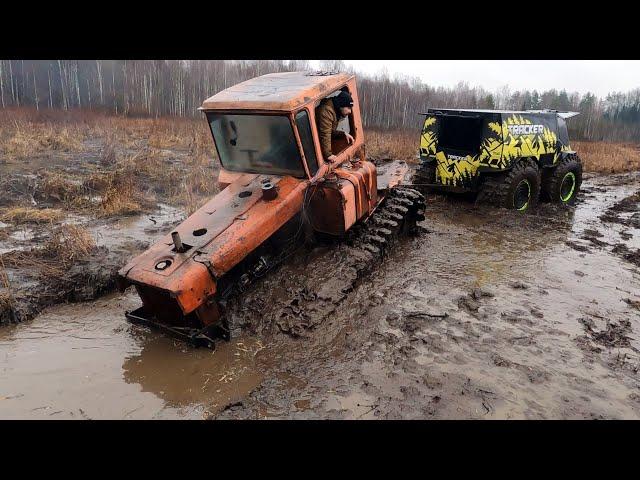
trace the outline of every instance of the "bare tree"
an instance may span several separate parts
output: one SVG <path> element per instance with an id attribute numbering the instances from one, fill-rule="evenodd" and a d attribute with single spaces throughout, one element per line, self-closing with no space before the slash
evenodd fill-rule
<path id="1" fill-rule="evenodd" d="M 310 62 L 304 60 L 214 61 L 195 60 L 187 61 L 172 60 L 132 61 L 107 60 L 87 61 L 53 60 L 0 60 L 0 103 L 2 107 L 25 106 L 67 109 L 76 108 L 93 108 L 124 114 L 195 116 L 201 100 L 229 86 L 265 73 L 311 70 Z M 568 122 L 574 138 L 640 141 L 640 89 L 629 92 L 614 92 L 603 99 L 589 93 L 583 95 L 563 90 L 533 91 L 511 91 L 507 85 L 493 92 L 461 82 L 450 88 L 429 86 L 413 76 L 392 75 L 383 67 L 378 75 L 357 75 L 363 121 L 367 127 L 420 129 L 421 120 L 419 114 L 429 107 L 511 109 L 533 109 L 548 108 L 579 111 L 583 114 Z M 343 60 L 322 60 L 319 65 L 322 70 L 349 71 Z"/>

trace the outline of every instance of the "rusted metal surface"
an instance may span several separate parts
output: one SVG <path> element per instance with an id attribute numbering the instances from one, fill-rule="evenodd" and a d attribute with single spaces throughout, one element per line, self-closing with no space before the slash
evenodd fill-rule
<path id="1" fill-rule="evenodd" d="M 350 181 L 353 185 L 355 189 L 356 214 L 358 220 L 371 213 L 377 202 L 377 178 L 375 166 L 371 162 L 365 161 L 359 161 L 355 162 L 346 162 L 339 168 L 334 171 L 339 177 Z"/>
<path id="2" fill-rule="evenodd" d="M 289 72 L 262 76 L 231 87 L 206 100 L 200 110 L 268 114 L 286 114 L 291 122 L 308 178 L 232 172 L 221 168 L 218 181 L 224 189 L 175 229 L 183 245 L 182 252 L 177 251 L 170 233 L 130 262 L 120 271 L 119 287 L 123 289 L 130 284 L 135 284 L 147 314 L 162 322 L 189 327 L 199 327 L 211 325 L 218 321 L 221 313 L 215 301 L 219 280 L 259 247 L 307 205 L 312 225 L 316 230 L 336 235 L 342 235 L 357 221 L 371 214 L 381 200 L 377 191 L 396 183 L 400 177 L 396 170 L 388 172 L 381 182 L 376 173 L 376 167 L 365 159 L 364 138 L 354 74 L 309 75 L 303 72 Z M 336 145 L 336 161 L 330 164 L 322 158 L 315 118 L 315 108 L 323 99 L 339 89 L 348 89 L 354 100 L 350 125 L 354 142 L 350 145 Z M 303 109 L 308 113 L 318 170 L 314 175 L 310 175 L 294 116 Z M 264 183 L 270 183 L 273 188 L 263 189 Z"/>
<path id="3" fill-rule="evenodd" d="M 308 103 L 325 97 L 356 76 L 348 74 L 340 74 L 325 76 L 318 76 L 310 75 L 306 72 L 283 72 L 264 75 L 248 80 L 226 89 L 207 99 L 203 103 L 201 108 L 205 110 L 222 110 L 226 109 L 241 110 L 262 110 L 290 112 Z"/>
<path id="4" fill-rule="evenodd" d="M 184 315 L 189 314 L 216 292 L 216 280 L 213 275 L 220 276 L 227 272 L 265 240 L 301 209 L 306 182 L 289 177 L 261 176 L 250 175 L 237 180 L 192 215 L 175 229 L 180 235 L 184 244 L 189 248 L 183 253 L 176 252 L 170 235 L 165 236 L 141 255 L 135 258 L 119 272 L 129 282 L 166 292 L 174 299 Z M 261 182 L 262 178 L 267 178 L 278 187 L 279 193 L 275 199 L 266 202 L 262 197 Z M 143 303 L 152 303 L 148 288 L 143 296 Z M 160 262 L 171 262 L 167 268 L 160 270 L 156 267 Z M 245 197 L 243 192 L 251 192 Z"/>
<path id="5" fill-rule="evenodd" d="M 225 169 L 221 167 L 218 174 L 218 185 L 220 190 L 222 190 L 232 183 L 237 180 L 244 175 L 248 175 L 245 173 L 237 172 L 233 172 Z M 250 174 L 253 175 L 258 175 L 256 174 Z"/>
<path id="6" fill-rule="evenodd" d="M 312 188 L 313 189 L 310 195 L 309 206 L 310 219 L 314 230 L 332 235 L 342 235 L 356 222 L 357 218 L 355 199 L 355 186 L 348 180 L 336 176 Z"/>
<path id="7" fill-rule="evenodd" d="M 215 269 L 220 274 L 229 270 L 245 257 L 247 253 L 253 250 L 302 209 L 302 204 L 307 182 L 284 176 L 278 183 L 278 194 L 275 199 L 267 201 L 261 198 L 252 209 L 232 224 L 220 235 L 201 249 L 202 254 L 210 258 Z M 233 188 L 233 184 L 227 188 Z M 257 194 L 261 197 L 261 193 Z"/>
<path id="8" fill-rule="evenodd" d="M 242 111 L 246 113 L 288 113 L 291 119 L 302 110 L 306 111 L 309 118 L 316 157 L 320 168 L 312 178 L 320 178 L 328 171 L 352 159 L 366 160 L 364 149 L 365 138 L 362 124 L 355 75 L 339 74 L 327 76 L 309 76 L 304 72 L 287 72 L 266 75 L 252 79 L 218 93 L 204 102 L 201 109 L 205 111 Z M 342 88 L 346 88 L 354 100 L 352 111 L 351 134 L 355 141 L 336 154 L 336 159 L 332 165 L 327 164 L 322 156 L 316 124 L 315 111 L 321 100 Z M 277 83 L 286 90 L 287 102 L 266 100 Z M 228 185 L 236 178 L 237 173 L 221 168 L 218 181 L 221 187 Z M 245 84 L 246 93 L 238 92 L 231 94 L 227 92 Z M 300 150 L 305 161 L 305 168 L 308 172 L 303 149 Z M 260 84 L 265 88 L 265 92 L 261 93 Z M 297 140 L 299 136 L 296 128 L 294 132 Z M 265 84 L 265 77 L 272 79 Z M 336 140 L 336 148 L 339 148 L 339 140 Z"/>

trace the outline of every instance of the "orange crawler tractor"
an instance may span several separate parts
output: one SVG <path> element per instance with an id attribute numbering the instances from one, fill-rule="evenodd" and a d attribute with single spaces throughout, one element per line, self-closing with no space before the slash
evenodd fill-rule
<path id="1" fill-rule="evenodd" d="M 424 197 L 413 189 L 400 186 L 409 167 L 404 162 L 387 160 L 375 164 L 366 158 L 363 130 L 354 75 L 325 72 L 289 72 L 261 76 L 233 86 L 207 99 L 200 109 L 206 116 L 222 167 L 219 180 L 224 189 L 164 237 L 120 270 L 118 284 L 121 291 L 133 283 L 142 301 L 142 307 L 125 315 L 132 322 L 157 328 L 197 345 L 213 346 L 215 337 L 229 338 L 223 308 L 231 296 L 243 292 L 254 281 L 280 262 L 305 239 L 342 237 L 352 245 L 378 255 L 398 234 L 414 230 L 416 222 L 423 219 Z M 315 110 L 323 99 L 335 95 L 348 90 L 354 101 L 351 114 L 345 118 L 343 129 L 355 139 L 349 145 L 345 136 L 335 135 L 332 143 L 333 163 L 322 158 Z"/>

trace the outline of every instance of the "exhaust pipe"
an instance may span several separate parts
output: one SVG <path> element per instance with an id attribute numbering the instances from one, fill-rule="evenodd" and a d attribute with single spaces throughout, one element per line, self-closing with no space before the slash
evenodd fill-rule
<path id="1" fill-rule="evenodd" d="M 263 198 L 266 201 L 274 200 L 277 196 L 277 189 L 276 185 L 269 181 L 263 181 L 261 186 Z"/>
<path id="2" fill-rule="evenodd" d="M 171 234 L 175 249 L 175 251 L 179 253 L 183 253 L 185 250 L 179 234 L 177 231 L 175 231 L 171 233 Z"/>

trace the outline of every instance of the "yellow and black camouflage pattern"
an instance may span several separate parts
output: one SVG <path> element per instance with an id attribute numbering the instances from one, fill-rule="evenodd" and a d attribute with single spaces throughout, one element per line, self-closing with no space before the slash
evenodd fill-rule
<path id="1" fill-rule="evenodd" d="M 538 114 L 515 113 L 488 116 L 483 125 L 482 137 L 477 153 L 451 156 L 447 149 L 438 147 L 439 120 L 437 115 L 427 113 L 422 129 L 420 145 L 420 155 L 422 159 L 435 157 L 436 165 L 436 182 L 445 186 L 464 187 L 472 187 L 481 171 L 494 170 L 507 170 L 515 160 L 522 158 L 533 158 L 541 164 L 550 165 L 556 164 L 562 153 L 572 151 L 567 138 L 559 139 L 555 114 Z"/>

